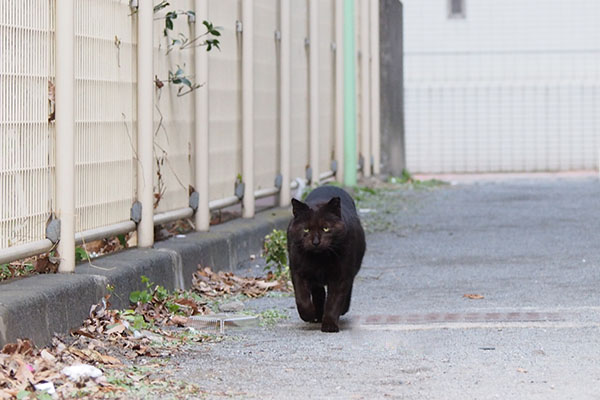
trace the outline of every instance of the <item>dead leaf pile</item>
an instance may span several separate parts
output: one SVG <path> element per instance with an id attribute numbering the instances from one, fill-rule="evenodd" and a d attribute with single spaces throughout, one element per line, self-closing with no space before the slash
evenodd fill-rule
<path id="1" fill-rule="evenodd" d="M 125 234 L 120 240 L 118 237 L 112 237 L 104 239 L 87 242 L 82 246 L 86 252 L 94 258 L 98 256 L 112 253 L 126 248 L 135 243 L 135 232 Z"/>
<path id="2" fill-rule="evenodd" d="M 87 357 L 80 357 L 72 346 L 67 347 L 60 339 L 55 338 L 51 347 L 38 350 L 28 339 L 5 345 L 0 352 L 0 400 L 9 399 L 21 396 L 24 391 L 35 391 L 35 386 L 41 384 L 50 382 L 55 389 L 57 394 L 63 398 L 74 391 L 85 387 L 89 393 L 104 393 L 122 390 L 108 383 L 105 377 L 101 376 L 95 379 L 82 379 L 75 382 L 68 379 L 61 371 L 65 366 L 87 362 Z"/>
<path id="3" fill-rule="evenodd" d="M 87 348 L 76 353 L 90 361 L 113 364 L 112 359 L 108 359 L 94 351 L 94 347 L 102 348 L 109 344 L 113 352 L 130 359 L 134 359 L 141 356 L 152 357 L 161 356 L 165 353 L 158 343 L 163 342 L 172 351 L 174 347 L 180 344 L 177 337 L 173 336 L 173 332 L 161 328 L 165 326 L 186 326 L 189 315 L 206 314 L 213 312 L 204 303 L 200 303 L 188 298 L 178 298 L 175 294 L 161 299 L 155 290 L 151 301 L 146 303 L 138 302 L 134 309 L 123 312 L 110 309 L 109 296 L 104 297 L 101 302 L 91 307 L 89 316 L 80 328 L 71 333 L 80 336 L 76 343 L 81 347 Z M 169 305 L 178 307 L 178 315 L 169 309 Z"/>
<path id="4" fill-rule="evenodd" d="M 90 308 L 88 317 L 80 328 L 71 332 L 74 337 L 67 342 L 55 337 L 51 346 L 39 350 L 27 339 L 5 345 L 0 354 L 0 400 L 25 397 L 29 393 L 36 391 L 35 385 L 44 384 L 52 386 L 59 398 L 67 398 L 77 391 L 86 393 L 89 397 L 102 396 L 125 390 L 121 385 L 112 385 L 105 375 L 72 381 L 62 371 L 65 367 L 80 364 L 86 364 L 100 368 L 103 372 L 112 371 L 125 371 L 126 367 L 121 360 L 133 360 L 139 357 L 167 356 L 181 349 L 185 340 L 203 341 L 210 338 L 204 335 L 195 336 L 191 339 L 182 339 L 178 331 L 166 326 L 186 326 L 189 316 L 212 313 L 206 302 L 178 293 L 170 293 L 157 286 L 150 290 L 150 300 L 140 301 L 132 309 L 121 311 L 110 309 L 109 294 Z M 243 278 L 227 272 L 214 272 L 209 268 L 201 268 L 193 275 L 193 291 L 202 296 L 210 298 L 226 295 L 243 294 L 249 297 L 260 297 L 273 290 L 289 290 L 289 281 L 275 280 L 271 273 L 265 278 Z"/>
<path id="5" fill-rule="evenodd" d="M 193 273 L 192 286 L 192 290 L 202 296 L 213 298 L 227 295 L 242 294 L 248 297 L 253 298 L 264 296 L 268 292 L 274 290 L 288 291 L 289 287 L 288 282 L 281 280 L 269 280 L 269 277 L 265 278 L 241 277 L 235 275 L 231 272 L 213 272 L 210 267 L 199 267 L 197 272 Z"/>
<path id="6" fill-rule="evenodd" d="M 80 337 L 72 344 L 71 352 L 89 362 L 97 362 L 107 364 L 116 364 L 120 363 L 117 358 L 99 353 L 95 348 L 104 349 L 110 345 L 113 351 L 118 350 L 118 354 L 131 359 L 141 356 L 158 356 L 156 350 L 150 346 L 151 340 L 148 334 L 137 333 L 130 322 L 123 318 L 121 313 L 116 310 L 110 309 L 109 296 L 105 296 L 101 302 L 91 307 L 88 318 L 79 329 L 72 331 L 72 335 Z"/>
<path id="7" fill-rule="evenodd" d="M 212 313 L 206 302 L 198 302 L 189 298 L 180 297 L 176 294 L 167 296 L 163 296 L 155 289 L 149 302 L 138 302 L 135 308 L 135 313 L 143 316 L 146 321 L 159 325 L 174 326 L 184 326 L 187 322 L 187 317 L 194 315 L 204 315 Z M 175 306 L 177 309 L 177 315 L 172 311 Z"/>
<path id="8" fill-rule="evenodd" d="M 95 365 L 103 371 L 126 368 L 121 359 L 133 360 L 139 357 L 152 357 L 167 356 L 179 350 L 184 343 L 175 331 L 162 329 L 161 325 L 184 325 L 187 321 L 186 317 L 171 313 L 167 315 L 165 301 L 138 304 L 135 311 L 120 312 L 110 308 L 109 295 L 91 307 L 88 317 L 80 328 L 70 333 L 76 338 L 67 345 L 56 336 L 53 340 L 53 345 L 40 350 L 36 348 L 30 340 L 19 340 L 15 343 L 5 345 L 0 354 L 0 400 L 11 399 L 26 391 L 31 392 L 35 391 L 35 385 L 48 382 L 52 384 L 60 398 L 69 398 L 73 392 L 82 390 L 91 397 L 109 392 L 124 391 L 121 387 L 110 384 L 104 375 L 93 379 L 87 378 L 75 382 L 70 380 L 61 372 L 64 367 L 80 364 Z M 173 300 L 180 306 L 180 311 L 190 315 L 206 312 L 207 308 L 191 299 L 181 298 Z M 135 329 L 133 320 L 142 317 L 149 320 L 151 315 L 158 318 L 145 328 Z M 195 341 L 207 340 L 206 336 L 198 336 Z"/>

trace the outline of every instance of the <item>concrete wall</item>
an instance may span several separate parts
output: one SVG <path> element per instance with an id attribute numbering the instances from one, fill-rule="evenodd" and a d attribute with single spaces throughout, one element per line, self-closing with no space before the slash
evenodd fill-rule
<path id="1" fill-rule="evenodd" d="M 381 92 L 380 96 L 381 102 L 381 154 L 382 172 L 399 176 L 406 165 L 405 161 L 403 84 L 403 6 L 399 0 L 380 0 L 380 82 Z"/>
<path id="2" fill-rule="evenodd" d="M 449 18 L 447 0 L 404 0 L 405 22 L 405 101 L 407 165 L 412 172 L 471 172 L 568 170 L 597 168 L 600 143 L 600 115 L 597 111 L 600 104 L 600 51 L 600 2 L 593 0 L 562 1 L 558 0 L 465 0 L 465 18 Z"/>

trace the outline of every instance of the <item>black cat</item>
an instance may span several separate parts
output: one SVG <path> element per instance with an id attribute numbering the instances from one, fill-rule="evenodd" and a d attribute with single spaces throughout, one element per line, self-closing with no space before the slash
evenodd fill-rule
<path id="1" fill-rule="evenodd" d="M 312 191 L 306 199 L 306 203 L 293 199 L 292 204 L 294 217 L 288 227 L 287 236 L 291 275 L 294 288 L 297 308 L 301 318 L 308 322 L 322 322 L 321 331 L 326 332 L 339 332 L 339 317 L 349 311 L 353 281 L 360 268 L 366 246 L 364 232 L 357 214 L 354 202 L 350 195 L 342 189 L 332 186 L 322 186 Z M 324 290 L 327 285 L 327 296 Z"/>

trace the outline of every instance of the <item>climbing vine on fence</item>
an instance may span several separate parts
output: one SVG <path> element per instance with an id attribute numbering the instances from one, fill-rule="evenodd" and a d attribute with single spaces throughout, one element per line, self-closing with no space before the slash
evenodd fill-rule
<path id="1" fill-rule="evenodd" d="M 214 26 L 211 22 L 204 20 L 202 23 L 205 28 L 205 32 L 190 38 L 182 32 L 174 33 L 174 20 L 180 17 L 187 17 L 189 23 L 196 23 L 196 16 L 194 10 L 178 10 L 168 9 L 170 3 L 166 1 L 162 1 L 153 8 L 155 14 L 162 10 L 167 11 L 163 16 L 155 17 L 156 20 L 164 20 L 163 35 L 167 42 L 167 48 L 166 55 L 175 49 L 184 50 L 196 47 L 206 47 L 206 51 L 210 51 L 214 48 L 220 49 L 220 42 L 218 38 L 221 34 L 218 28 Z M 192 82 L 191 75 L 186 73 L 182 67 L 178 65 L 175 71 L 169 71 L 167 79 L 162 79 L 155 77 L 155 86 L 160 89 L 164 86 L 165 82 L 179 86 L 177 94 L 179 97 L 185 95 L 202 86 L 201 84 Z"/>
<path id="2" fill-rule="evenodd" d="M 220 50 L 220 28 L 214 26 L 212 22 L 203 19 L 202 24 L 204 30 L 200 33 L 190 29 L 193 34 L 189 36 L 182 32 L 176 32 L 175 19 L 187 18 L 188 24 L 196 24 L 196 15 L 194 10 L 185 10 L 173 8 L 170 2 L 163 0 L 153 6 L 154 20 L 164 24 L 162 28 L 162 34 L 166 47 L 166 57 L 173 51 L 184 51 L 205 46 L 207 52 L 215 48 Z M 177 97 L 185 96 L 202 87 L 205 82 L 197 82 L 196 78 L 193 73 L 186 72 L 186 65 L 176 65 L 174 69 L 169 69 L 166 76 L 155 75 L 154 84 L 157 91 L 155 106 L 159 116 L 159 120 L 155 131 L 154 138 L 162 130 L 167 136 L 163 114 L 158 103 L 160 99 L 162 90 L 166 86 L 177 87 Z M 157 208 L 166 191 L 166 186 L 162 169 L 166 165 L 181 186 L 187 190 L 184 184 L 170 164 L 166 150 L 154 140 L 156 173 L 158 181 L 154 191 L 154 208 Z M 137 11 L 136 7 L 133 12 Z"/>

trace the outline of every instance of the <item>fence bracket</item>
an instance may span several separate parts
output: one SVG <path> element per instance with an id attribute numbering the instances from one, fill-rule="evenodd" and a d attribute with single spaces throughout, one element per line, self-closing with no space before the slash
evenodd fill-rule
<path id="1" fill-rule="evenodd" d="M 244 182 L 239 182 L 238 180 L 235 185 L 234 194 L 238 199 L 242 200 L 244 196 L 245 186 Z"/>
<path id="2" fill-rule="evenodd" d="M 61 228 L 61 224 L 59 219 L 53 218 L 48 223 L 46 227 L 45 234 L 46 232 L 46 238 L 52 242 L 53 244 L 57 244 L 60 239 Z"/>
<path id="3" fill-rule="evenodd" d="M 330 168 L 334 175 L 336 175 L 338 170 L 338 165 L 337 160 L 332 160 L 330 164 Z"/>
<path id="4" fill-rule="evenodd" d="M 306 169 L 306 176 L 307 184 L 309 185 L 312 183 L 313 173 L 312 167 L 308 166 Z"/>
<path id="5" fill-rule="evenodd" d="M 141 220 L 142 214 L 142 206 L 141 202 L 137 201 L 133 203 L 133 204 L 130 211 L 130 219 L 137 224 L 139 224 Z"/>
<path id="6" fill-rule="evenodd" d="M 189 207 L 195 212 L 196 212 L 199 206 L 199 193 L 196 191 L 194 191 L 190 194 L 189 199 Z"/>
<path id="7" fill-rule="evenodd" d="M 283 180 L 282 174 L 278 174 L 275 179 L 274 184 L 275 187 L 280 190 L 282 186 Z"/>

